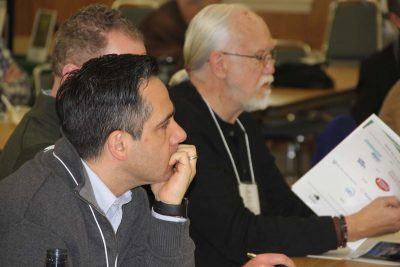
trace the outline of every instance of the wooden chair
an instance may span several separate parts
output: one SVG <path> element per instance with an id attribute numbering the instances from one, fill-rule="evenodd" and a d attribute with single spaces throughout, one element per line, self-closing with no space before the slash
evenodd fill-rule
<path id="1" fill-rule="evenodd" d="M 275 51 L 276 65 L 278 65 L 286 63 L 301 62 L 305 59 L 311 57 L 311 49 L 309 45 L 304 42 L 299 40 L 281 39 L 275 39 Z"/>

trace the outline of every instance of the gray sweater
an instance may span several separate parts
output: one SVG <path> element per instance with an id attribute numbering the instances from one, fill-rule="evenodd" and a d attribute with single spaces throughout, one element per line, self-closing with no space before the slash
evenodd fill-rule
<path id="1" fill-rule="evenodd" d="M 113 267 L 118 256 L 118 266 L 194 266 L 194 245 L 189 236 L 188 230 L 189 222 L 181 223 L 163 221 L 153 217 L 150 212 L 147 196 L 144 190 L 139 187 L 132 190 L 132 201 L 123 206 L 123 218 L 116 234 L 104 214 L 97 205 L 87 176 L 77 152 L 66 139 L 62 138 L 56 143 L 55 148 L 38 154 L 33 160 L 29 161 L 13 174 L 0 182 L 0 266 L 45 266 L 45 260 L 46 250 L 50 248 L 67 248 L 69 266 L 106 266 L 106 254 L 104 248 L 104 242 L 106 243 L 109 266 Z M 71 171 L 72 175 L 68 173 L 67 168 Z"/>

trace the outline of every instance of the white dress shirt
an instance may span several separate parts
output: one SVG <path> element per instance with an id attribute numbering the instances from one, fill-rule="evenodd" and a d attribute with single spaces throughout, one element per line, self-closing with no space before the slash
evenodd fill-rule
<path id="1" fill-rule="evenodd" d="M 107 218 L 110 222 L 115 232 L 116 232 L 121 222 L 123 213 L 122 208 L 123 205 L 129 203 L 132 199 L 131 194 L 133 193 L 129 190 L 117 198 L 104 183 L 91 169 L 86 163 L 86 162 L 82 160 L 84 166 L 89 178 L 90 182 L 91 183 L 96 201 L 100 209 L 105 213 Z M 176 222 L 184 222 L 188 219 L 181 217 L 177 217 L 162 215 L 157 213 L 152 210 L 152 215 L 156 218 L 167 221 Z"/>

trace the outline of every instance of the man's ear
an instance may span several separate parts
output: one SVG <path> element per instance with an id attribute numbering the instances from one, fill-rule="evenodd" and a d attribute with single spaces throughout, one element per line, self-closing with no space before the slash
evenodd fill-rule
<path id="1" fill-rule="evenodd" d="M 108 137 L 106 143 L 107 148 L 109 152 L 115 159 L 123 161 L 127 159 L 128 158 L 126 137 L 127 139 L 128 135 L 125 131 L 116 130 L 111 133 Z"/>
<path id="2" fill-rule="evenodd" d="M 225 78 L 226 76 L 226 68 L 224 59 L 222 53 L 218 51 L 214 51 L 210 54 L 209 59 L 209 64 L 215 76 L 216 76 L 219 78 Z"/>
<path id="3" fill-rule="evenodd" d="M 66 78 L 67 80 L 69 73 L 70 73 L 75 70 L 80 68 L 76 65 L 71 63 L 67 63 L 66 66 L 65 64 L 62 70 L 62 75 L 61 79 L 62 77 L 61 83 L 65 81 Z"/>
<path id="4" fill-rule="evenodd" d="M 400 29 L 400 17 L 393 12 L 390 12 L 389 14 L 389 18 L 392 23 L 399 29 Z"/>

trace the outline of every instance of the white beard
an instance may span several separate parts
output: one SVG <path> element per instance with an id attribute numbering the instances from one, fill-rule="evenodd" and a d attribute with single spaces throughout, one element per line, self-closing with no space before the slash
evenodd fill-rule
<path id="1" fill-rule="evenodd" d="M 243 110 L 248 111 L 246 112 L 251 112 L 259 110 L 263 110 L 267 108 L 269 106 L 270 102 L 270 98 L 269 98 L 271 91 L 271 85 L 274 80 L 274 79 L 273 75 L 266 75 L 261 78 L 257 85 L 257 88 L 256 93 L 260 91 L 265 84 L 267 84 L 269 88 L 264 92 L 262 96 L 256 94 L 245 102 L 243 104 Z"/>

